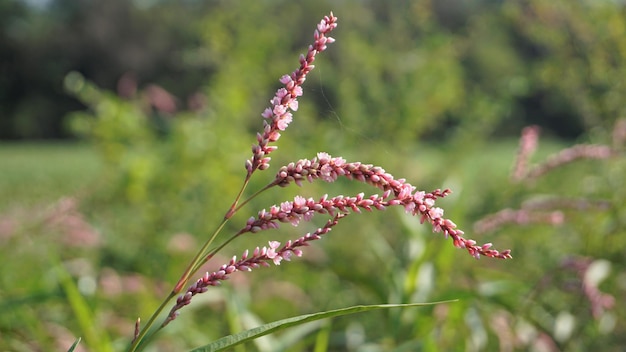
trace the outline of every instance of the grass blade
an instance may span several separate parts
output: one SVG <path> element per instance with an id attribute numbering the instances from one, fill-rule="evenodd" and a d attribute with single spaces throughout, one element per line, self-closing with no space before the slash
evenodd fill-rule
<path id="1" fill-rule="evenodd" d="M 446 301 L 426 303 L 396 304 L 368 305 L 362 305 L 334 310 L 303 315 L 273 322 L 239 333 L 221 338 L 207 345 L 192 350 L 191 352 L 212 352 L 221 351 L 252 340 L 265 335 L 291 327 L 318 320 L 380 309 L 402 308 L 426 306 L 454 302 L 454 300 Z"/>
<path id="2" fill-rule="evenodd" d="M 73 352 L 80 342 L 81 340 L 80 336 L 72 345 L 68 351 L 69 352 Z"/>

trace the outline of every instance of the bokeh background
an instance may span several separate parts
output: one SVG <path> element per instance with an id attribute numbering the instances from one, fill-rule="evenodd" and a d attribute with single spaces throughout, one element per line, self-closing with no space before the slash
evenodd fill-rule
<path id="1" fill-rule="evenodd" d="M 0 8 L 0 351 L 64 351 L 81 336 L 80 351 L 123 351 L 132 336 L 135 318 L 147 319 L 176 282 L 189 259 L 219 223 L 245 177 L 244 163 L 262 123 L 260 115 L 280 84 L 277 78 L 298 68 L 298 55 L 305 52 L 317 22 L 331 10 L 340 18 L 333 45 L 318 57 L 315 70 L 308 77 L 294 121 L 281 137 L 270 170 L 254 175 L 249 193 L 269 183 L 279 166 L 323 151 L 354 161 L 376 164 L 426 191 L 450 187 L 455 193 L 438 203 L 471 239 L 513 251 L 514 260 L 475 259 L 399 209 L 350 216 L 298 259 L 280 266 L 235 275 L 232 280 L 195 298 L 149 347 L 150 351 L 187 350 L 240 330 L 300 314 L 361 304 L 427 302 L 457 298 L 458 302 L 423 308 L 366 313 L 293 329 L 245 345 L 240 351 L 509 351 L 622 351 L 626 343 L 626 193 L 623 149 L 626 112 L 626 2 L 617 0 L 286 1 L 42 0 L 2 0 Z M 573 145 L 605 145 L 612 157 L 584 157 L 536 177 L 512 179 L 521 131 L 532 124 L 540 127 L 539 146 L 528 165 L 539 165 L 559 151 L 571 157 Z M 378 191 L 346 180 L 332 184 L 315 183 L 268 191 L 249 204 L 223 230 L 224 239 L 259 210 L 301 194 L 306 196 L 370 194 Z M 326 222 L 322 217 L 308 223 L 240 238 L 207 265 L 211 271 L 244 249 L 296 238 Z"/>

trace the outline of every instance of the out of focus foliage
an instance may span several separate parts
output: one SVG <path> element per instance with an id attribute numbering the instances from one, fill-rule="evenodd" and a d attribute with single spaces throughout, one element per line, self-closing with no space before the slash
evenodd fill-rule
<path id="1" fill-rule="evenodd" d="M 197 106 L 196 93 L 203 92 L 210 107 L 227 106 L 235 112 L 249 112 L 259 101 L 258 89 L 271 86 L 290 54 L 301 51 L 311 30 L 307 25 L 331 9 L 342 15 L 341 37 L 345 44 L 333 53 L 328 66 L 316 76 L 315 99 L 310 102 L 318 119 L 331 120 L 338 116 L 346 123 L 369 121 L 354 132 L 371 137 L 393 133 L 401 139 L 432 135 L 447 135 L 513 133 L 530 122 L 545 126 L 561 137 L 577 137 L 590 127 L 610 126 L 612 119 L 624 113 L 622 101 L 625 51 L 624 5 L 614 1 L 464 1 L 460 0 L 366 3 L 355 1 L 294 3 L 287 1 L 272 1 L 240 6 L 221 1 L 67 1 L 63 0 L 33 1 L 6 0 L 0 7 L 0 69 L 3 78 L 0 82 L 0 138 L 31 138 L 68 137 L 62 119 L 66 112 L 80 108 L 80 104 L 63 93 L 62 78 L 71 70 L 77 71 L 98 85 L 128 97 L 134 92 L 119 80 L 126 74 L 142 89 L 155 83 L 177 97 L 177 110 Z M 227 92 L 216 97 L 206 93 L 206 85 L 223 87 Z"/>
<path id="2" fill-rule="evenodd" d="M 244 179 L 244 162 L 262 124 L 260 115 L 279 84 L 277 78 L 295 69 L 319 19 L 331 10 L 340 18 L 333 45 L 317 59 L 292 125 L 283 134 L 269 171 L 255 175 L 250 191 L 266 185 L 279 165 L 322 152 L 379 165 L 425 190 L 449 186 L 455 193 L 440 204 L 470 238 L 513 250 L 513 261 L 475 260 L 400 211 L 354 215 L 292 263 L 241 275 L 195 301 L 164 331 L 157 344 L 164 350 L 182 350 L 245 328 L 306 312 L 366 303 L 431 301 L 458 298 L 460 302 L 434 308 L 374 313 L 293 331 L 246 347 L 262 351 L 303 350 L 327 340 L 329 351 L 395 350 L 399 351 L 484 350 L 617 350 L 626 343 L 626 313 L 618 301 L 626 295 L 624 250 L 626 246 L 624 156 L 563 166 L 532 182 L 513 183 L 508 178 L 520 129 L 529 124 L 541 125 L 544 137 L 559 137 L 558 141 L 541 145 L 534 163 L 574 142 L 611 144 L 617 119 L 625 117 L 626 6 L 614 1 L 315 1 L 256 1 L 243 4 L 227 1 L 52 1 L 39 7 L 15 0 L 2 2 L 0 48 L 0 132 L 4 138 L 65 136 L 70 131 L 93 142 L 104 165 L 94 186 L 37 214 L 11 214 L 30 226 L 0 227 L 1 252 L 10 270 L 0 277 L 0 295 L 5 303 L 0 314 L 1 349 L 24 350 L 68 346 L 60 337 L 83 336 L 90 350 L 124 349 L 137 316 L 148 317 L 178 278 L 188 258 L 222 218 Z M 524 222 L 473 235 L 472 224 L 505 208 L 517 209 L 547 199 L 563 201 L 545 212 L 562 211 L 563 226 Z M 313 196 L 377 192 L 346 181 L 273 191 L 256 199 L 223 230 L 230 235 L 258 210 L 302 194 Z M 318 223 L 243 238 L 222 254 L 228 257 L 271 240 L 285 241 L 315 228 Z M 61 241 L 67 218 L 85 226 L 78 229 L 99 239 L 82 246 Z M 42 272 L 40 268 L 61 263 L 73 277 L 92 316 L 84 314 L 61 272 Z M 206 270 L 213 270 L 229 259 L 217 258 Z M 92 326 L 107 332 L 96 338 Z"/>

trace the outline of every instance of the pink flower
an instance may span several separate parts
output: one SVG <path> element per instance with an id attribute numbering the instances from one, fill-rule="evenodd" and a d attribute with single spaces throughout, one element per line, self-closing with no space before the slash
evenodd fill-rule
<path id="1" fill-rule="evenodd" d="M 332 158 L 328 153 L 323 152 L 319 152 L 318 154 L 317 152 L 317 159 L 318 159 L 320 163 L 329 163 Z"/>
<path id="2" fill-rule="evenodd" d="M 290 75 L 283 75 L 279 80 L 285 87 L 278 89 L 275 95 L 270 102 L 272 106 L 264 110 L 261 116 L 265 119 L 264 124 L 263 134 L 259 134 L 258 141 L 258 145 L 253 146 L 253 154 L 252 158 L 246 161 L 245 166 L 249 176 L 257 169 L 263 170 L 267 168 L 269 164 L 269 159 L 267 155 L 274 151 L 277 147 L 270 147 L 268 143 L 277 141 L 280 136 L 276 131 L 282 131 L 286 129 L 292 121 L 293 117 L 290 111 L 298 111 L 298 102 L 296 98 L 302 95 L 303 91 L 301 85 L 305 82 L 306 76 L 314 67 L 313 63 L 316 55 L 326 49 L 326 44 L 333 43 L 335 39 L 325 36 L 337 26 L 337 19 L 332 13 L 328 16 L 325 16 L 318 25 L 317 29 L 314 33 L 314 44 L 310 45 L 306 56 L 301 55 L 299 61 L 301 66 Z"/>
<path id="3" fill-rule="evenodd" d="M 337 214 L 322 227 L 311 233 L 308 233 L 294 241 L 289 241 L 280 249 L 280 242 L 272 241 L 268 243 L 269 247 L 255 248 L 251 256 L 248 250 L 244 251 L 242 257 L 238 260 L 234 256 L 228 263 L 221 266 L 217 271 L 210 273 L 208 272 L 189 287 L 186 292 L 178 297 L 175 305 L 171 308 L 170 312 L 161 327 L 165 326 L 178 317 L 180 309 L 189 304 L 195 295 L 206 292 L 209 286 L 218 286 L 222 281 L 227 280 L 230 275 L 237 271 L 251 271 L 262 266 L 270 266 L 269 261 L 273 262 L 275 265 L 279 265 L 283 259 L 289 261 L 294 254 L 298 257 L 302 256 L 302 251 L 297 247 L 308 246 L 308 242 L 320 239 L 322 235 L 327 233 L 347 214 Z"/>
<path id="4" fill-rule="evenodd" d="M 280 265 L 281 260 L 283 259 L 281 255 L 278 253 L 276 251 L 280 245 L 280 242 L 274 241 L 270 241 L 269 244 L 269 248 L 267 249 L 266 256 L 267 258 L 272 259 L 275 265 Z"/>
<path id="5" fill-rule="evenodd" d="M 438 190 L 428 193 L 421 191 L 416 192 L 416 188 L 402 179 L 396 179 L 381 167 L 355 162 L 350 163 L 341 158 L 333 158 L 329 154 L 321 152 L 312 160 L 303 159 L 282 167 L 276 175 L 273 185 L 286 186 L 293 181 L 300 186 L 302 179 L 307 179 L 310 183 L 319 178 L 327 182 L 334 182 L 338 176 L 342 176 L 372 185 L 384 191 L 384 197 L 374 195 L 364 199 L 363 193 L 353 197 L 340 196 L 329 199 L 325 196 L 318 201 L 308 200 L 309 217 L 316 213 L 327 213 L 333 216 L 337 211 L 345 213 L 349 211 L 359 212 L 363 209 L 368 210 L 375 209 L 382 210 L 389 206 L 401 205 L 408 212 L 414 215 L 420 215 L 420 222 L 430 222 L 434 232 L 442 232 L 446 238 L 452 237 L 454 246 L 461 248 L 465 248 L 469 254 L 477 258 L 481 255 L 504 259 L 511 258 L 510 250 L 500 252 L 489 247 L 484 248 L 477 245 L 475 241 L 463 238 L 463 231 L 459 230 L 454 222 L 445 218 L 443 209 L 435 206 L 436 199 L 444 197 L 452 192 L 448 190 Z M 393 194 L 393 198 L 387 199 Z"/>

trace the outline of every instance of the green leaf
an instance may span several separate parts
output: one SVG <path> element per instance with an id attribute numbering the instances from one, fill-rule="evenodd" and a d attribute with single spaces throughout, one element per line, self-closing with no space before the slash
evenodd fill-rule
<path id="1" fill-rule="evenodd" d="M 81 340 L 80 336 L 73 344 L 68 351 L 69 352 L 73 352 L 80 342 Z"/>
<path id="2" fill-rule="evenodd" d="M 454 302 L 454 299 L 449 301 L 445 301 L 426 303 L 396 304 L 368 305 L 361 305 L 329 311 L 303 315 L 273 322 L 239 333 L 221 338 L 207 345 L 195 349 L 190 352 L 210 352 L 221 351 L 266 335 L 278 331 L 291 327 L 318 320 L 380 309 L 418 307 Z"/>
<path id="3" fill-rule="evenodd" d="M 93 313 L 87 301 L 83 296 L 69 273 L 63 266 L 57 258 L 56 260 L 55 271 L 56 271 L 60 285 L 65 294 L 67 301 L 73 312 L 90 348 L 94 351 L 103 352 L 109 352 L 113 350 L 107 335 L 96 326 Z"/>

